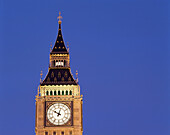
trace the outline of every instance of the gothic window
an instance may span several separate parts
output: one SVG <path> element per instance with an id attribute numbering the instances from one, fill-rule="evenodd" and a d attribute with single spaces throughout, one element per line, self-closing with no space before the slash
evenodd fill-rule
<path id="1" fill-rule="evenodd" d="M 66 89 L 66 95 L 68 95 L 68 91 Z"/>
<path id="2" fill-rule="evenodd" d="M 55 76 L 54 81 L 55 82 L 57 82 L 57 78 Z"/>
<path id="3" fill-rule="evenodd" d="M 53 95 L 52 92 L 53 91 L 50 91 L 50 95 Z"/>
<path id="4" fill-rule="evenodd" d="M 62 73 L 58 72 L 58 78 L 61 78 L 61 74 Z"/>
<path id="5" fill-rule="evenodd" d="M 54 91 L 54 95 L 56 95 L 56 91 Z"/>
<path id="6" fill-rule="evenodd" d="M 60 91 L 58 91 L 58 95 L 60 95 Z"/>
<path id="7" fill-rule="evenodd" d="M 72 91 L 70 89 L 70 95 L 72 95 Z"/>
<path id="8" fill-rule="evenodd" d="M 62 91 L 62 95 L 64 95 L 64 91 Z"/>
<path id="9" fill-rule="evenodd" d="M 48 132 L 45 132 L 45 135 L 48 135 Z"/>
<path id="10" fill-rule="evenodd" d="M 71 78 L 69 76 L 68 81 L 71 81 Z"/>
<path id="11" fill-rule="evenodd" d="M 66 71 L 65 74 L 66 79 L 68 75 Z"/>
<path id="12" fill-rule="evenodd" d="M 70 131 L 70 135 L 72 135 L 72 131 Z"/>
<path id="13" fill-rule="evenodd" d="M 53 135 L 56 135 L 56 132 L 53 132 Z"/>
<path id="14" fill-rule="evenodd" d="M 52 72 L 51 75 L 52 79 L 54 76 L 54 72 Z"/>
<path id="15" fill-rule="evenodd" d="M 50 78 L 48 76 L 47 81 L 48 82 L 50 82 Z"/>
<path id="16" fill-rule="evenodd" d="M 64 131 L 63 132 L 62 130 L 61 135 L 64 135 Z"/>
<path id="17" fill-rule="evenodd" d="M 46 93 L 47 96 L 49 94 L 47 90 Z"/>
<path id="18" fill-rule="evenodd" d="M 64 77 L 63 76 L 61 80 L 64 81 Z"/>

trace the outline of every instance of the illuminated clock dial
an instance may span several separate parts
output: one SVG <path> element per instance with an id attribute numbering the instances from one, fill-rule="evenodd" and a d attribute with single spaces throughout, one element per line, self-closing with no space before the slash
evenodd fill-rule
<path id="1" fill-rule="evenodd" d="M 68 122 L 69 118 L 70 120 L 71 112 L 70 110 L 65 104 L 61 103 L 56 103 L 52 105 L 51 105 L 47 111 L 47 117 L 49 121 L 55 125 L 62 125 Z"/>

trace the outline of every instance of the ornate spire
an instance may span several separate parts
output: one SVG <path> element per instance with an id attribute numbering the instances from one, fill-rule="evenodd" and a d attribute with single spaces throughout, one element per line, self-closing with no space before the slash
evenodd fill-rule
<path id="1" fill-rule="evenodd" d="M 76 80 L 78 84 L 78 70 L 76 70 Z"/>
<path id="2" fill-rule="evenodd" d="M 42 77 L 43 73 L 41 69 L 40 78 L 40 84 L 42 81 Z"/>
<path id="3" fill-rule="evenodd" d="M 37 93 L 37 97 L 41 96 L 40 95 L 40 86 L 38 86 Z"/>
<path id="4" fill-rule="evenodd" d="M 59 16 L 56 18 L 60 21 L 58 21 L 59 25 L 59 28 L 57 38 L 54 46 L 51 52 L 50 51 L 51 54 L 60 53 L 60 54 L 63 53 L 68 53 L 68 52 L 65 45 L 62 34 L 61 25 L 61 18 L 62 20 L 61 12 L 59 12 Z"/>
<path id="5" fill-rule="evenodd" d="M 50 42 L 50 53 L 52 50 L 52 42 Z"/>
<path id="6" fill-rule="evenodd" d="M 41 73 L 40 86 L 49 85 L 76 85 L 78 84 L 76 80 L 74 79 L 72 74 L 70 70 L 70 60 L 69 49 L 69 45 L 68 48 L 65 46 L 65 43 L 63 38 L 61 26 L 61 18 L 62 20 L 61 12 L 59 12 L 59 15 L 57 19 L 58 19 L 58 23 L 59 27 L 57 36 L 55 44 L 53 46 L 52 51 L 50 46 L 50 58 L 49 69 L 48 73 L 45 78 L 46 79 L 42 80 L 42 71 Z M 67 46 L 68 44 L 68 43 L 66 44 Z"/>

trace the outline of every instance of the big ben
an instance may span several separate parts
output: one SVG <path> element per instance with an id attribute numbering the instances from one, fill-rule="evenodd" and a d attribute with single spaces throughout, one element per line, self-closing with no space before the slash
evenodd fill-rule
<path id="1" fill-rule="evenodd" d="M 70 61 L 69 50 L 70 49 L 66 48 L 65 43 L 63 39 L 61 26 L 62 20 L 61 22 L 62 17 L 61 16 L 59 12 L 58 23 L 59 25 L 57 38 L 55 43 L 53 47 L 50 52 L 50 56 L 49 67 L 48 72 L 44 79 L 40 81 L 40 84 L 38 88 L 38 93 L 36 97 L 36 104 L 35 131 L 36 135 L 83 135 L 82 118 L 82 96 L 80 93 L 80 87 L 78 83 L 78 79 L 74 79 L 74 78 L 71 72 L 70 65 Z"/>

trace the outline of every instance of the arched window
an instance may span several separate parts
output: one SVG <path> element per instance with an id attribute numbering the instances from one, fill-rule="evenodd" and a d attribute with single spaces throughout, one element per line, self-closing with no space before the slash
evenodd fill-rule
<path id="1" fill-rule="evenodd" d="M 56 132 L 53 132 L 53 135 L 56 135 Z"/>
<path id="2" fill-rule="evenodd" d="M 62 67 L 64 66 L 64 64 L 63 60 L 57 60 L 55 66 Z"/>
<path id="3" fill-rule="evenodd" d="M 66 95 L 68 95 L 68 90 L 66 90 Z"/>
<path id="4" fill-rule="evenodd" d="M 50 91 L 50 95 L 53 95 L 52 92 L 53 91 Z"/>
<path id="5" fill-rule="evenodd" d="M 55 66 L 58 66 L 58 60 L 56 60 Z"/>
<path id="6" fill-rule="evenodd" d="M 54 91 L 54 95 L 56 95 L 56 91 Z"/>
<path id="7" fill-rule="evenodd" d="M 70 89 L 70 95 L 72 95 L 72 91 Z"/>
<path id="8" fill-rule="evenodd" d="M 50 92 L 46 91 L 46 95 L 49 95 L 49 93 Z"/>
<path id="9" fill-rule="evenodd" d="M 58 91 L 58 95 L 60 95 L 60 91 Z"/>
<path id="10" fill-rule="evenodd" d="M 64 131 L 63 132 L 62 130 L 61 135 L 64 135 Z"/>
<path id="11" fill-rule="evenodd" d="M 62 91 L 62 95 L 64 95 L 64 91 Z"/>

